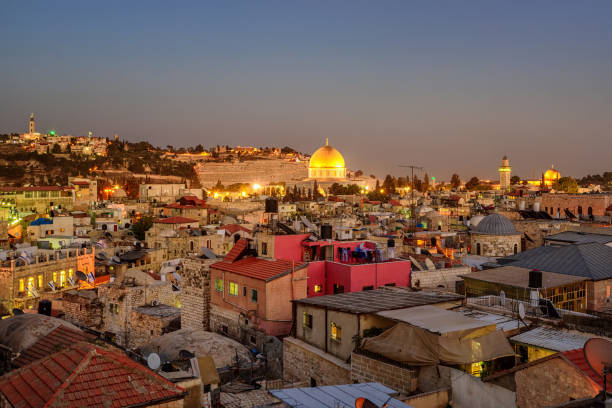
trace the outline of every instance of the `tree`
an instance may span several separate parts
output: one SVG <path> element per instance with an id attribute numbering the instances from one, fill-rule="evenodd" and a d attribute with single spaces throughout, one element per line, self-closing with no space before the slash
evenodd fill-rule
<path id="1" fill-rule="evenodd" d="M 455 189 L 459 188 L 461 184 L 461 181 L 459 176 L 456 173 L 451 176 L 451 178 L 450 183 L 452 188 Z"/>
<path id="2" fill-rule="evenodd" d="M 385 193 L 390 194 L 394 194 L 395 192 L 395 182 L 394 178 L 390 175 L 388 174 L 383 182 L 382 188 L 383 188 Z"/>
<path id="3" fill-rule="evenodd" d="M 364 174 L 362 170 L 357 170 L 354 175 L 355 175 L 356 178 L 363 176 L 363 174 Z"/>
<path id="4" fill-rule="evenodd" d="M 428 175 L 429 174 L 425 173 L 424 178 L 422 183 L 422 187 L 421 191 L 423 192 L 427 192 L 429 189 L 430 184 L 430 180 Z"/>
<path id="5" fill-rule="evenodd" d="M 567 193 L 577 193 L 578 191 L 578 184 L 576 180 L 570 177 L 562 177 L 558 180 L 557 180 L 553 186 L 554 189 L 559 191 L 563 191 Z"/>
<path id="6" fill-rule="evenodd" d="M 511 177 L 510 182 L 512 185 L 517 184 L 519 184 L 521 182 L 521 178 L 518 176 L 516 175 Z"/>
<path id="7" fill-rule="evenodd" d="M 479 179 L 477 177 L 473 177 L 465 184 L 466 190 L 474 190 L 480 183 Z"/>
<path id="8" fill-rule="evenodd" d="M 137 221 L 132 225 L 132 230 L 136 238 L 141 241 L 145 240 L 145 233 L 153 226 L 154 218 L 153 216 L 143 216 Z"/>

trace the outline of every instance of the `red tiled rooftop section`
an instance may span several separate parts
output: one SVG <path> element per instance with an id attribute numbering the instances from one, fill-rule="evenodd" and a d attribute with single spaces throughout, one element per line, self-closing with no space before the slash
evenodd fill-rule
<path id="1" fill-rule="evenodd" d="M 80 330 L 75 330 L 64 325 L 60 325 L 49 333 L 39 339 L 31 346 L 20 353 L 19 357 L 12 362 L 15 367 L 22 367 L 72 345 L 77 342 L 93 340 L 96 337 Z"/>
<path id="2" fill-rule="evenodd" d="M 71 182 L 71 184 L 76 185 L 83 186 L 88 185 L 86 186 L 90 185 L 90 182 L 86 181 L 75 181 Z"/>
<path id="3" fill-rule="evenodd" d="M 227 263 L 235 262 L 242 254 L 247 247 L 248 243 L 248 241 L 244 239 L 241 239 L 236 242 L 232 248 L 224 258 L 225 259 L 221 262 L 229 262 Z"/>
<path id="4" fill-rule="evenodd" d="M 282 260 L 270 260 L 254 257 L 248 257 L 230 263 L 225 261 L 215 263 L 210 267 L 217 269 L 238 274 L 244 276 L 266 281 L 271 280 L 287 272 L 300 269 L 306 265 L 305 263 Z"/>
<path id="5" fill-rule="evenodd" d="M 156 218 L 155 223 L 168 224 L 177 224 L 194 223 L 198 222 L 197 220 L 189 218 L 177 216 L 176 217 L 162 218 L 157 219 Z"/>
<path id="6" fill-rule="evenodd" d="M 138 405 L 146 406 L 181 397 L 185 394 L 184 390 L 141 365 L 131 360 L 123 352 L 107 350 L 87 343 L 80 343 L 0 377 L 0 391 L 13 407 L 26 408 L 51 407 L 118 407 Z"/>
<path id="7" fill-rule="evenodd" d="M 238 224 L 229 224 L 219 227 L 219 228 L 227 231 L 231 234 L 233 234 L 239 231 L 243 231 L 249 233 L 249 235 L 252 231 Z"/>
<path id="8" fill-rule="evenodd" d="M 561 353 L 562 355 L 587 376 L 596 383 L 599 389 L 603 391 L 603 378 L 595 373 L 586 360 L 584 353 L 584 349 L 576 349 L 574 350 L 566 351 Z M 612 391 L 612 384 L 608 383 L 607 386 L 607 391 L 610 392 Z"/>

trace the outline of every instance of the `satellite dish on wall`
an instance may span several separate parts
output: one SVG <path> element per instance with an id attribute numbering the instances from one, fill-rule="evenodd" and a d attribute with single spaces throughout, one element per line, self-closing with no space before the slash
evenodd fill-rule
<path id="1" fill-rule="evenodd" d="M 525 317 L 525 308 L 523 303 L 519 303 L 519 308 L 518 306 L 519 312 L 518 310 L 519 316 L 522 319 L 526 318 Z"/>
<path id="2" fill-rule="evenodd" d="M 583 350 L 585 358 L 588 364 L 599 377 L 603 379 L 604 365 L 612 365 L 612 342 L 602 338 L 590 338 L 585 344 Z M 607 382 L 608 384 L 612 383 L 612 373 L 607 373 Z"/>
<path id="3" fill-rule="evenodd" d="M 161 365 L 161 359 L 159 355 L 153 352 L 147 357 L 147 363 L 148 367 L 152 370 L 158 370 Z"/>
<path id="4" fill-rule="evenodd" d="M 76 274 L 77 278 L 82 281 L 86 281 L 88 280 L 86 275 L 81 271 L 78 271 L 77 269 Z"/>

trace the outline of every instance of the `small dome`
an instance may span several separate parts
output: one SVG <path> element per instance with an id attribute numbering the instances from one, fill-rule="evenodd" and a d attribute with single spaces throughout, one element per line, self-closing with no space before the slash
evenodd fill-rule
<path id="1" fill-rule="evenodd" d="M 325 145 L 314 152 L 310 159 L 309 166 L 311 168 L 345 168 L 345 162 L 343 157 L 338 150 L 328 145 Z"/>
<path id="2" fill-rule="evenodd" d="M 519 233 L 515 228 L 511 221 L 504 216 L 496 213 L 488 215 L 481 220 L 472 230 L 473 233 L 489 235 L 515 235 Z"/>

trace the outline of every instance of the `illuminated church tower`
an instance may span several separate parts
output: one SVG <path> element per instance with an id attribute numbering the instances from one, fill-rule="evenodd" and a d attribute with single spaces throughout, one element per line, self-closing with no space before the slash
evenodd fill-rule
<path id="1" fill-rule="evenodd" d="M 498 170 L 500 178 L 500 191 L 507 191 L 510 189 L 511 181 L 510 183 L 511 177 L 511 166 L 509 165 L 509 161 L 505 155 L 502 160 L 502 163 Z"/>
<path id="2" fill-rule="evenodd" d="M 31 135 L 35 133 L 35 122 L 34 115 L 32 112 L 29 121 L 29 134 Z"/>

